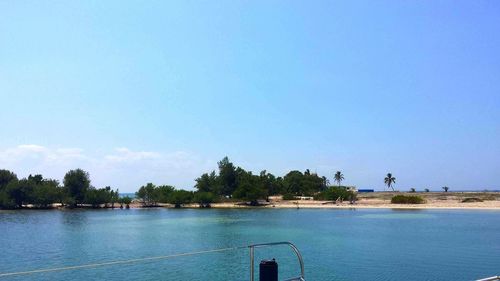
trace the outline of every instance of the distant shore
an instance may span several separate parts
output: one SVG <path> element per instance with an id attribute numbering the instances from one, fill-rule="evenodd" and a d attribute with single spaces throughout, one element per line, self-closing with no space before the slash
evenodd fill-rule
<path id="1" fill-rule="evenodd" d="M 353 204 L 347 201 L 339 202 L 312 200 L 283 200 L 281 196 L 271 196 L 268 202 L 261 199 L 259 206 L 252 206 L 243 202 L 227 202 L 211 203 L 209 208 L 220 209 L 322 209 L 424 209 L 448 209 L 493 210 L 500 210 L 500 192 L 417 192 L 413 193 L 409 192 L 373 192 L 369 193 L 357 193 L 357 201 Z M 391 198 L 396 195 L 416 195 L 424 198 L 424 203 L 420 204 L 397 204 L 391 203 Z M 165 203 L 159 203 L 155 206 L 149 206 L 145 207 L 138 199 L 134 199 L 129 206 L 132 209 L 163 208 L 174 208 L 174 205 Z M 196 209 L 200 208 L 199 204 L 193 203 L 183 204 L 182 208 Z M 49 209 L 67 209 L 59 204 L 53 204 Z M 94 209 L 89 205 L 78 206 L 78 209 Z M 119 209 L 120 204 L 115 204 L 114 209 Z M 111 209 L 111 204 L 107 207 L 98 209 Z M 22 209 L 32 209 L 29 205 Z"/>
<path id="2" fill-rule="evenodd" d="M 270 202 L 263 202 L 263 205 L 255 207 L 235 202 L 212 203 L 211 208 L 229 209 L 254 208 L 276 208 L 289 209 L 306 208 L 316 209 L 320 208 L 337 209 L 349 209 L 353 208 L 376 209 L 390 208 L 391 209 L 471 209 L 500 210 L 500 193 L 496 192 L 421 192 L 417 193 L 399 192 L 374 192 L 372 193 L 359 193 L 357 201 L 353 205 L 346 201 L 342 202 L 320 201 L 314 200 L 282 200 L 280 196 L 276 196 L 270 197 Z M 417 195 L 423 197 L 426 202 L 422 204 L 395 204 L 391 203 L 391 198 L 395 195 L 399 194 L 412 195 Z M 183 208 L 198 208 L 198 204 L 185 204 Z M 130 206 L 133 208 L 141 208 L 140 203 L 135 203 Z M 473 202 L 461 202 L 468 198 L 474 198 Z M 163 204 L 162 207 L 171 207 L 167 204 Z"/>
<path id="3" fill-rule="evenodd" d="M 500 210 L 500 200 L 494 200 L 479 202 L 462 203 L 461 200 L 457 200 L 452 198 L 445 200 L 429 200 L 425 203 L 421 204 L 393 204 L 388 200 L 372 198 L 358 200 L 355 204 L 350 204 L 349 202 L 337 203 L 325 201 L 304 200 L 284 201 L 271 202 L 263 206 L 257 207 L 258 208 L 288 208 L 293 209 L 302 208 L 306 209 L 308 208 L 315 209 L 319 208 L 338 209 L 349 209 L 353 208 L 374 209 L 383 209 L 387 208 L 394 209 L 469 209 Z M 248 208 L 250 207 L 233 203 L 215 203 L 210 206 L 213 208 Z M 186 207 L 198 207 L 194 204 Z"/>

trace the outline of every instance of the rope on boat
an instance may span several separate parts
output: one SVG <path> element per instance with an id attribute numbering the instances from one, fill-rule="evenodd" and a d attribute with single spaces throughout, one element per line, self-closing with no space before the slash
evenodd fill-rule
<path id="1" fill-rule="evenodd" d="M 34 274 L 37 273 L 43 273 L 61 271 L 80 269 L 94 268 L 98 267 L 114 265 L 123 264 L 127 264 L 148 261 L 168 259 L 172 258 L 202 254 L 210 253 L 214 253 L 227 251 L 244 249 L 250 246 L 238 246 L 236 247 L 232 247 L 192 252 L 191 252 L 160 256 L 140 258 L 124 260 L 120 260 L 107 262 L 87 264 L 54 268 L 39 269 L 35 270 L 14 272 L 0 273 L 0 278 L 13 276 Z"/>

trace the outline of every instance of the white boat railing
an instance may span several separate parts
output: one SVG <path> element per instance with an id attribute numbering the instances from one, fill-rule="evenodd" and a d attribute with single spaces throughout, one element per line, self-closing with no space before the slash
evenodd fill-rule
<path id="1" fill-rule="evenodd" d="M 241 246 L 200 251 L 174 254 L 161 256 L 147 257 L 136 258 L 125 260 L 119 260 L 96 263 L 85 264 L 51 268 L 43 268 L 31 270 L 12 272 L 0 272 L 0 278 L 31 275 L 35 274 L 84 269 L 92 269 L 107 266 L 113 266 L 145 262 L 164 260 L 173 258 L 190 256 L 213 253 L 217 253 L 236 250 L 249 249 L 250 251 L 250 281 L 254 281 L 254 253 L 256 248 L 260 248 L 281 245 L 287 245 L 293 250 L 297 257 L 300 267 L 300 276 L 284 280 L 287 281 L 305 281 L 304 272 L 304 263 L 301 254 L 296 246 L 289 242 L 275 242 L 271 243 L 256 244 L 245 246 Z"/>
<path id="2" fill-rule="evenodd" d="M 254 281 L 254 267 L 255 269 L 254 262 L 254 254 L 255 248 L 269 247 L 273 246 L 282 245 L 287 245 L 293 250 L 297 257 L 300 267 L 301 273 L 300 271 L 300 276 L 291 278 L 284 281 L 305 281 L 305 275 L 304 264 L 302 256 L 300 252 L 296 246 L 293 243 L 289 242 L 274 242 L 272 243 L 266 243 L 249 245 L 248 247 L 250 250 L 250 281 Z"/>

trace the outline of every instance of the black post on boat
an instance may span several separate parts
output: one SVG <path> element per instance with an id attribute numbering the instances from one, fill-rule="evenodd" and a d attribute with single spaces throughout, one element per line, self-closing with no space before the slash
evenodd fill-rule
<path id="1" fill-rule="evenodd" d="M 271 260 L 263 260 L 260 262 L 259 269 L 259 281 L 278 281 L 278 265 L 274 258 Z"/>

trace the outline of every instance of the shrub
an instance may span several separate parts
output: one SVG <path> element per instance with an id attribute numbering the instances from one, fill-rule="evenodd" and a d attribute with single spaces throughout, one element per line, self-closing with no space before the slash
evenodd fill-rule
<path id="1" fill-rule="evenodd" d="M 132 202 L 132 198 L 128 196 L 126 196 L 120 199 L 120 203 L 127 204 L 127 205 L 131 203 Z"/>
<path id="2" fill-rule="evenodd" d="M 121 198 L 118 200 L 120 204 L 120 208 L 123 209 L 123 205 L 125 204 L 127 209 L 131 208 L 130 207 L 131 201 L 132 203 L 132 198 L 128 197 L 130 196 L 126 196 L 122 198 Z"/>
<path id="3" fill-rule="evenodd" d="M 145 186 L 141 186 L 137 192 L 136 191 L 135 196 L 141 200 L 144 207 L 145 206 L 156 206 L 159 198 L 158 199 L 159 192 L 157 191 L 157 187 L 153 184 L 148 182 Z"/>
<path id="4" fill-rule="evenodd" d="M 392 196 L 391 203 L 396 204 L 421 204 L 425 202 L 425 201 L 422 197 L 413 195 L 397 195 L 393 197 Z"/>
<path id="5" fill-rule="evenodd" d="M 105 203 L 106 203 L 106 194 L 104 189 L 96 189 L 91 187 L 85 192 L 84 203 L 89 204 L 91 204 L 93 208 L 97 208 L 101 205 Z"/>
<path id="6" fill-rule="evenodd" d="M 193 201 L 197 203 L 198 203 L 200 208 L 207 208 L 211 207 L 211 203 L 214 203 L 216 199 L 216 196 L 211 192 L 195 192 Z"/>
<path id="7" fill-rule="evenodd" d="M 171 193 L 169 198 L 168 203 L 173 204 L 176 208 L 180 208 L 182 205 L 187 204 L 191 202 L 193 198 L 193 193 L 185 190 L 176 190 Z"/>
<path id="8" fill-rule="evenodd" d="M 165 185 L 161 185 L 163 186 L 158 186 L 154 188 L 153 193 L 153 200 L 156 200 L 157 202 L 164 203 L 168 203 L 168 199 L 171 194 L 175 189 L 173 186 Z"/>
<path id="9" fill-rule="evenodd" d="M 252 186 L 252 185 L 248 183 L 243 183 L 245 184 L 242 184 L 234 191 L 233 196 L 235 199 L 239 199 L 247 201 L 249 201 L 252 206 L 254 206 L 258 205 L 258 200 L 260 199 L 264 199 L 267 197 L 267 193 L 264 189 L 257 186 Z"/>
<path id="10" fill-rule="evenodd" d="M 344 200 L 355 201 L 357 197 L 356 193 L 349 191 L 345 188 L 343 187 L 339 187 L 333 186 L 328 189 L 315 195 L 314 198 L 316 200 L 329 200 L 333 201 L 339 199 Z"/>

